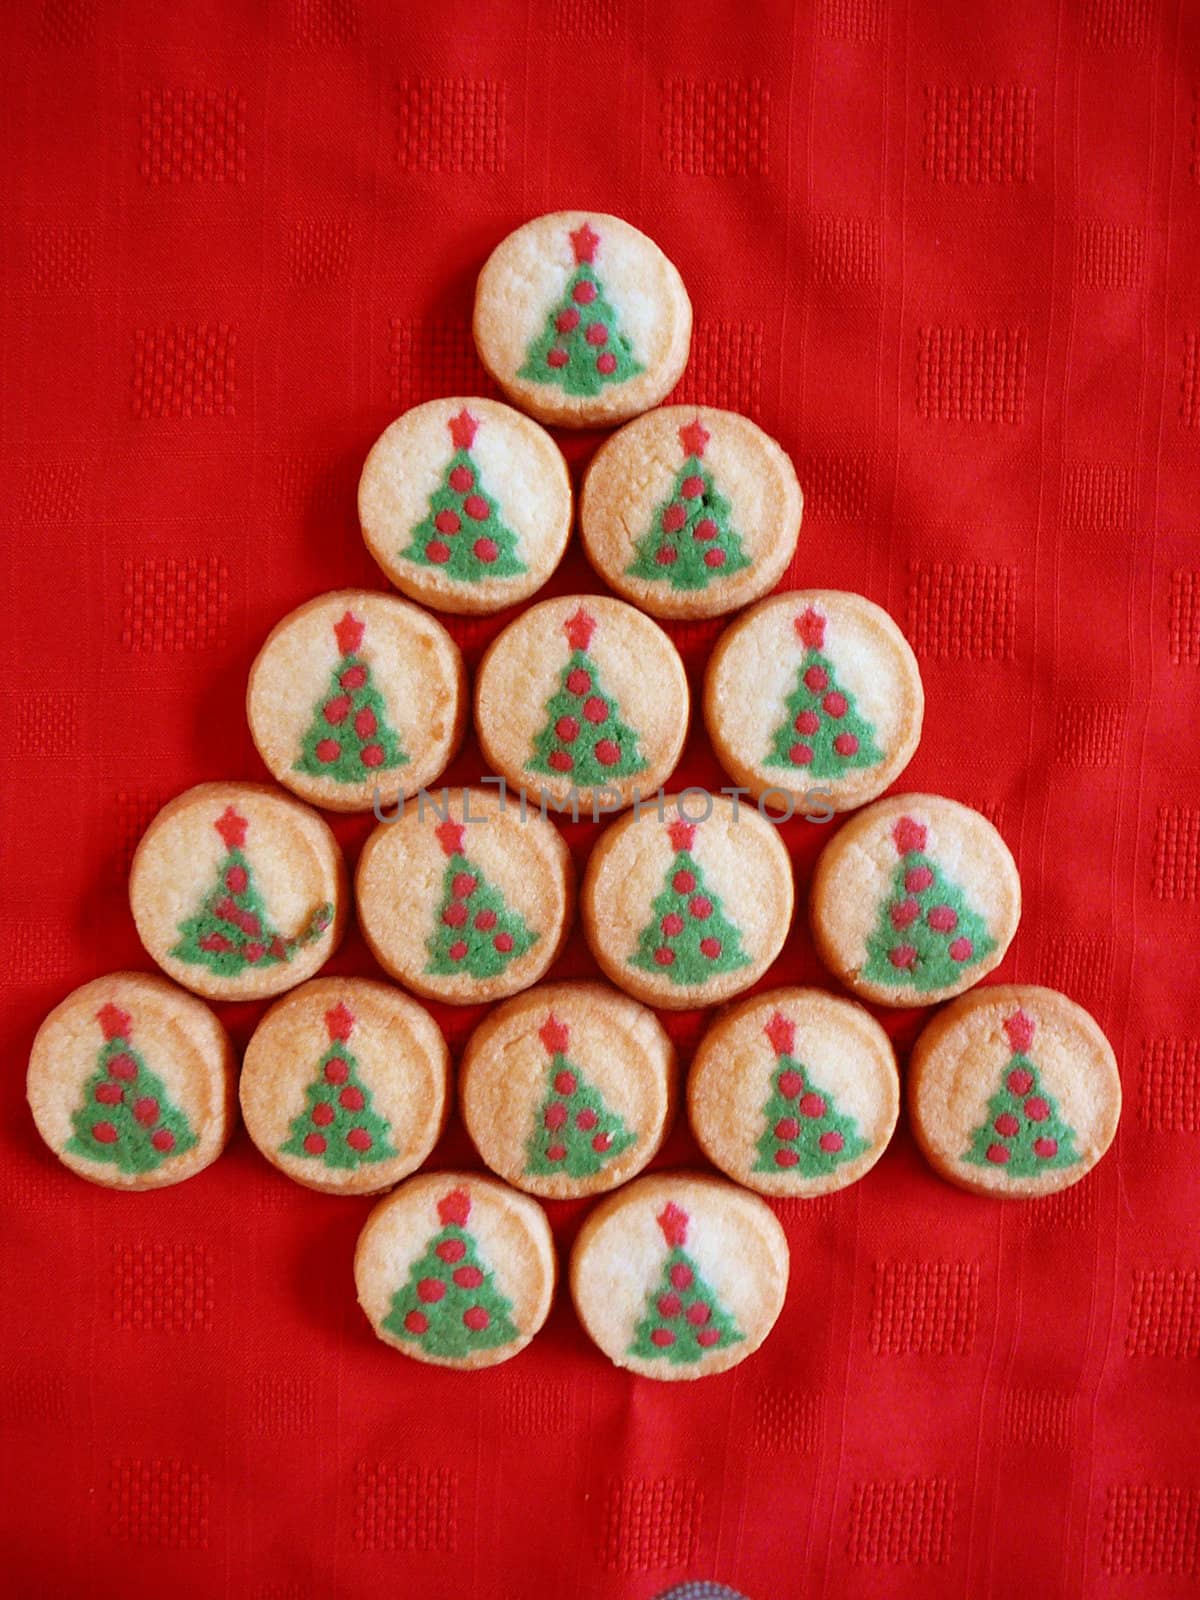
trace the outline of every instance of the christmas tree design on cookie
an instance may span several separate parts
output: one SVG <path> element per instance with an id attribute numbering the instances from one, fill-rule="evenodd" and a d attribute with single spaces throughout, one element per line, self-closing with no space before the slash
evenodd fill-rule
<path id="1" fill-rule="evenodd" d="M 793 690 L 786 699 L 786 716 L 773 734 L 765 765 L 805 769 L 806 775 L 816 779 L 839 778 L 852 769 L 874 766 L 884 759 L 884 752 L 877 747 L 873 725 L 859 712 L 854 695 L 840 683 L 833 663 L 824 652 L 827 619 L 810 607 L 794 620 L 795 631 L 805 648 Z"/>
<path id="2" fill-rule="evenodd" d="M 964 892 L 944 875 L 935 860 L 926 854 L 927 828 L 907 815 L 896 823 L 892 834 L 900 859 L 888 898 L 881 904 L 876 928 L 867 940 L 868 958 L 862 976 L 887 987 L 908 987 L 916 991 L 933 990 L 958 983 L 963 972 L 995 949 L 983 918 L 968 905 Z"/>
<path id="3" fill-rule="evenodd" d="M 1042 1088 L 1038 1068 L 1029 1054 L 1035 1031 L 1035 1021 L 1019 1010 L 1003 1024 L 1012 1053 L 1004 1071 L 1002 1081 L 987 1103 L 987 1119 L 973 1132 L 971 1146 L 961 1159 L 976 1165 L 996 1167 L 1008 1178 L 1025 1178 L 1075 1165 L 1081 1158 L 1076 1146 L 1074 1130 L 1062 1119 L 1055 1099 Z"/>
<path id="4" fill-rule="evenodd" d="M 701 461 L 711 436 L 698 419 L 678 430 L 685 457 L 669 496 L 656 507 L 650 528 L 636 544 L 634 560 L 626 572 L 650 582 L 666 581 L 676 590 L 700 590 L 751 565 L 740 536 L 732 524 L 732 507 L 716 486 L 713 475 Z"/>
<path id="5" fill-rule="evenodd" d="M 410 1267 L 408 1283 L 396 1292 L 383 1327 L 400 1338 L 417 1342 L 433 1355 L 460 1360 L 477 1351 L 494 1348 L 515 1340 L 520 1334 L 511 1319 L 512 1303 L 498 1290 L 492 1271 L 484 1264 L 472 1235 L 466 1230 L 472 1204 L 466 1190 L 459 1188 L 450 1192 L 436 1204 L 442 1229 L 430 1238 L 424 1252 Z"/>
<path id="6" fill-rule="evenodd" d="M 424 971 L 439 976 L 465 974 L 476 979 L 488 979 L 502 974 L 511 963 L 528 952 L 540 936 L 529 928 L 520 914 L 508 908 L 503 895 L 464 854 L 464 825 L 448 820 L 439 824 L 435 832 L 447 860 L 443 878 L 442 896 L 434 931 L 426 943 L 430 959 Z"/>
<path id="7" fill-rule="evenodd" d="M 346 1005 L 340 1002 L 325 1014 L 331 1044 L 316 1064 L 316 1074 L 305 1090 L 306 1109 L 293 1120 L 287 1141 L 280 1147 L 282 1154 L 321 1160 L 327 1168 L 351 1170 L 397 1156 L 388 1121 L 374 1110 L 370 1088 L 362 1078 L 357 1060 L 347 1047 L 356 1020 Z"/>
<path id="8" fill-rule="evenodd" d="M 831 1096 L 814 1083 L 808 1071 L 794 1055 L 795 1025 L 777 1010 L 764 1029 L 777 1058 L 771 1081 L 771 1090 L 762 1110 L 767 1124 L 757 1143 L 757 1157 L 752 1170 L 760 1172 L 794 1172 L 805 1178 L 826 1177 L 847 1161 L 857 1158 L 869 1148 L 852 1116 L 839 1112 Z"/>
<path id="9" fill-rule="evenodd" d="M 199 911 L 178 925 L 179 941 L 168 953 L 177 960 L 203 966 L 219 977 L 235 977 L 251 966 L 264 968 L 291 960 L 296 951 L 320 938 L 333 922 L 333 905 L 326 903 L 314 912 L 303 932 L 287 940 L 271 926 L 254 880 L 251 862 L 243 849 L 250 823 L 230 805 L 213 824 L 226 846 L 226 854 L 218 865 L 216 883 L 205 898 Z"/>
<path id="10" fill-rule="evenodd" d="M 751 959 L 743 950 L 739 929 L 726 917 L 719 897 L 706 884 L 703 870 L 691 851 L 698 825 L 679 818 L 668 825 L 668 835 L 675 854 L 660 894 L 652 902 L 653 917 L 640 933 L 637 946 L 628 963 L 666 978 L 678 986 L 702 984 L 715 974 L 728 972 L 749 964 Z"/>
<path id="11" fill-rule="evenodd" d="M 430 497 L 428 515 L 413 529 L 409 545 L 401 552 L 403 558 L 423 566 L 439 569 L 456 582 L 474 583 L 524 573 L 527 569 L 517 554 L 517 534 L 503 521 L 498 503 L 488 492 L 471 450 L 481 423 L 465 409 L 447 423 L 454 449 L 443 475 L 442 482 Z"/>
<path id="12" fill-rule="evenodd" d="M 608 1109 L 601 1094 L 566 1055 L 569 1042 L 569 1027 L 550 1014 L 538 1033 L 549 1057 L 549 1079 L 547 1092 L 538 1109 L 535 1124 L 527 1145 L 525 1174 L 542 1176 L 565 1173 L 573 1179 L 596 1176 L 609 1162 L 637 1143 L 637 1134 L 629 1132 L 620 1116 Z"/>
<path id="13" fill-rule="evenodd" d="M 595 659 L 587 653 L 597 625 L 596 619 L 581 606 L 563 625 L 572 652 L 561 674 L 558 689 L 545 704 L 546 722 L 535 738 L 529 770 L 569 777 L 579 787 L 598 786 L 613 778 L 625 778 L 645 769 L 647 763 L 641 752 L 636 731 L 621 720 L 618 706 L 603 686 Z"/>
<path id="14" fill-rule="evenodd" d="M 602 238 L 585 222 L 581 228 L 569 234 L 576 266 L 565 287 L 560 302 L 549 310 L 544 330 L 530 345 L 518 376 L 537 383 L 557 385 L 569 395 L 596 396 L 609 384 L 625 382 L 643 370 L 634 356 L 630 340 L 620 331 L 618 316 L 594 267 Z"/>
<path id="15" fill-rule="evenodd" d="M 385 771 L 406 764 L 409 759 L 388 719 L 383 697 L 373 682 L 370 665 L 361 653 L 365 624 L 348 612 L 333 626 L 340 657 L 333 669 L 329 688 L 316 706 L 294 770 L 344 783 L 360 783 L 374 772 Z"/>
<path id="16" fill-rule="evenodd" d="M 694 1363 L 713 1351 L 744 1340 L 731 1315 L 723 1308 L 692 1257 L 685 1250 L 689 1224 L 688 1213 L 671 1201 L 656 1219 L 669 1249 L 658 1284 L 649 1294 L 643 1318 L 638 1322 L 629 1353 L 644 1359 L 666 1359 L 673 1364 Z"/>
<path id="17" fill-rule="evenodd" d="M 132 1019 L 130 1014 L 110 1002 L 96 1014 L 105 1041 L 97 1054 L 95 1069 L 83 1088 L 83 1103 L 72 1114 L 73 1133 L 64 1149 L 95 1161 L 114 1164 L 127 1174 L 146 1174 L 194 1147 L 198 1142 L 183 1111 L 171 1101 L 161 1080 L 149 1069 L 143 1056 L 132 1044 Z"/>

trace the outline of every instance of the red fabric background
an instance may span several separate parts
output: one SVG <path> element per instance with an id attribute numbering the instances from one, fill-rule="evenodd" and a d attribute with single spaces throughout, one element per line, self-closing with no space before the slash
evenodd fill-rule
<path id="1" fill-rule="evenodd" d="M 935 0 L 558 0 L 476 7 L 360 0 L 29 0 L 4 7 L 0 84 L 3 215 L 0 411 L 5 463 L 0 960 L 10 1087 L 1 1109 L 3 1546 L 9 1592 L 36 1595 L 611 1597 L 642 1600 L 684 1576 L 712 1574 L 763 1600 L 797 1596 L 1180 1596 L 1200 1575 L 1198 1136 L 1200 1132 L 1200 815 L 1195 728 L 1200 651 L 1200 10 L 1182 0 L 1006 0 L 966 6 Z M 749 412 L 796 456 L 809 503 L 791 582 L 858 589 L 891 609 L 918 650 L 928 694 L 927 735 L 903 782 L 976 804 L 997 821 L 1020 862 L 1028 909 L 1000 977 L 1059 985 L 1094 1011 L 1116 1044 L 1128 1098 L 1114 1153 L 1065 1195 L 1013 1209 L 960 1195 L 925 1170 L 904 1127 L 875 1173 L 829 1201 L 781 1207 L 794 1254 L 789 1305 L 765 1350 L 724 1378 L 668 1388 L 621 1376 L 588 1345 L 562 1293 L 543 1336 L 512 1365 L 469 1379 L 407 1363 L 374 1340 L 354 1301 L 350 1256 L 367 1204 L 312 1196 L 271 1173 L 243 1137 L 198 1181 L 135 1200 L 72 1179 L 39 1145 L 22 1098 L 24 1062 L 37 1020 L 75 984 L 117 966 L 145 966 L 123 895 L 130 850 L 159 802 L 199 779 L 263 776 L 241 710 L 248 663 L 279 615 L 324 588 L 381 581 L 357 536 L 353 486 L 369 442 L 409 403 L 487 387 L 468 338 L 472 277 L 493 243 L 530 214 L 587 204 L 650 230 L 681 268 L 697 308 L 696 344 L 679 395 Z M 770 981 L 822 980 L 801 917 Z M 673 627 L 695 681 L 718 624 Z M 801 901 L 823 829 L 790 827 Z M 721 780 L 698 727 L 679 775 Z M 473 664 L 500 622 L 451 623 Z M 598 587 L 574 549 L 551 591 Z M 331 970 L 374 970 L 354 935 Z M 473 1161 L 456 1125 L 435 1162 Z M 556 972 L 592 971 L 578 934 Z M 474 1016 L 440 1013 L 457 1049 Z M 336 827 L 352 855 L 368 830 L 354 819 Z M 686 1054 L 703 1023 L 669 1019 Z M 681 1128 L 663 1162 L 696 1158 Z M 258 1009 L 228 1012 L 243 1043 Z M 554 1210 L 564 1247 L 579 1209 Z M 472 744 L 451 777 L 479 775 Z M 920 1019 L 896 1017 L 902 1047 Z"/>

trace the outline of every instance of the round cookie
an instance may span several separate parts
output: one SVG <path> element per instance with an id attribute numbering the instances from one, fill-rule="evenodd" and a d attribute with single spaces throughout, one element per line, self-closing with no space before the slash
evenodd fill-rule
<path id="1" fill-rule="evenodd" d="M 449 1059 L 444 1039 L 435 1022 L 419 1004 L 387 984 L 359 978 L 327 978 L 312 981 L 279 1000 L 260 1021 L 245 1052 L 239 1090 L 243 1118 L 250 1137 L 266 1159 L 300 1184 L 329 1193 L 371 1193 L 386 1189 L 418 1168 L 436 1145 L 446 1118 Z"/>
<path id="2" fill-rule="evenodd" d="M 730 411 L 677 406 L 658 409 L 625 426 L 601 447 L 587 471 L 581 499 L 581 534 L 589 561 L 620 595 L 656 616 L 679 618 L 713 616 L 742 607 L 766 593 L 781 578 L 795 551 L 804 501 L 791 461 L 781 447 L 750 420 Z"/>
<path id="3" fill-rule="evenodd" d="M 614 1364 L 653 1379 L 690 1380 L 721 1372 L 741 1362 L 763 1343 L 783 1308 L 789 1273 L 789 1249 L 782 1226 L 763 1200 L 724 1180 L 683 1172 L 641 1178 L 601 1203 L 585 1220 L 570 1257 L 570 1284 L 576 1310 L 587 1333 Z"/>
<path id="4" fill-rule="evenodd" d="M 378 1338 L 418 1360 L 466 1370 L 496 1365 L 516 1355 L 537 1334 L 549 1312 L 557 1271 L 550 1227 L 538 1202 L 492 1179 L 464 1173 L 432 1173 L 409 1179 L 373 1209 L 359 1237 L 354 1264 L 358 1299 Z"/>
<path id="5" fill-rule="evenodd" d="M 711 810 L 705 821 L 693 822 L 680 815 L 680 801 L 690 799 L 686 792 L 638 810 L 610 826 L 591 852 L 582 889 L 584 929 L 591 951 L 607 977 L 638 999 L 666 1010 L 710 1005 L 744 991 L 762 976 L 782 948 L 791 919 L 794 895 L 790 861 L 774 827 L 748 805 L 710 795 Z"/>
<path id="6" fill-rule="evenodd" d="M 1057 1191 L 1076 1183 L 1102 1158 L 1115 1136 L 1123 1098 L 1113 1047 L 1091 1015 L 1064 995 L 1050 989 L 1024 985 L 998 985 L 981 988 L 944 1009 L 928 1023 L 913 1047 L 907 1083 L 909 1111 L 915 1137 L 929 1163 L 944 1177 L 963 1188 L 992 1196 L 1025 1198 Z"/>
<path id="7" fill-rule="evenodd" d="M 222 1000 L 257 999 L 281 992 L 314 975 L 339 945 L 344 928 L 347 884 L 342 854 L 327 824 L 314 810 L 264 785 L 221 782 L 200 785 L 171 800 L 150 823 L 135 852 L 129 883 L 130 903 L 138 934 L 148 953 L 169 975 L 201 995 Z"/>
<path id="8" fill-rule="evenodd" d="M 823 849 L 816 866 L 810 894 L 811 929 L 820 959 L 857 995 L 880 1004 L 905 1007 L 927 1005 L 952 996 L 974 985 L 1001 962 L 1015 933 L 1021 911 L 1021 887 L 1015 861 L 999 833 L 981 814 L 953 801 L 932 795 L 904 794 L 880 801 L 852 817 Z"/>
<path id="9" fill-rule="evenodd" d="M 367 840 L 358 865 L 356 888 L 360 928 L 383 968 L 418 994 L 459 1005 L 505 997 L 538 981 L 557 956 L 569 930 L 575 899 L 574 869 L 568 849 L 551 821 L 492 790 L 458 789 L 408 802 L 399 818 L 381 823 Z"/>
<path id="10" fill-rule="evenodd" d="M 775 796 L 775 809 L 802 812 L 820 807 L 838 812 L 857 808 L 881 794 L 907 766 L 919 743 L 925 699 L 916 657 L 888 613 L 860 595 L 836 591 L 804 590 L 768 597 L 724 632 L 711 658 L 705 678 L 703 709 L 708 732 L 723 768 L 756 797 Z"/>
<path id="11" fill-rule="evenodd" d="M 222 1152 L 235 1125 L 234 1055 L 225 1029 L 205 1004 L 160 977 L 118 971 L 76 989 L 46 1017 L 35 1038 L 28 1067 L 27 1096 L 38 1132 L 61 1161 L 76 1174 L 105 1187 L 134 1191 L 162 1188 L 184 1181 L 210 1165 Z"/>
<path id="12" fill-rule="evenodd" d="M 456 397 L 427 403 L 409 410 L 387 428 L 368 454 L 359 483 L 358 508 L 365 544 L 390 581 L 410 598 L 445 612 L 469 614 L 493 612 L 529 597 L 545 583 L 563 556 L 571 524 L 572 493 L 565 461 L 551 437 L 530 419 L 494 400 Z"/>
<path id="13" fill-rule="evenodd" d="M 814 989 L 788 987 L 756 995 L 722 1011 L 709 1026 L 696 1054 L 688 1081 L 688 1113 L 693 1132 L 707 1158 L 736 1181 L 767 1195 L 809 1197 L 843 1188 L 864 1176 L 876 1163 L 892 1138 L 899 1112 L 899 1080 L 891 1042 L 881 1026 L 859 1005 Z"/>
<path id="14" fill-rule="evenodd" d="M 557 806 L 576 796 L 581 811 L 618 810 L 639 795 L 652 795 L 671 775 L 682 749 L 688 725 L 689 695 L 685 671 L 675 646 L 655 623 L 625 603 L 598 596 L 567 596 L 541 602 L 515 620 L 493 641 L 480 666 L 475 693 L 476 726 L 486 760 L 511 784 L 537 795 L 543 790 Z"/>
<path id="15" fill-rule="evenodd" d="M 269 635 L 250 671 L 246 711 L 255 745 L 274 778 L 308 801 L 334 811 L 371 810 L 376 793 L 385 805 L 435 782 L 456 751 L 462 739 L 466 712 L 466 684 L 461 652 L 443 626 L 425 611 L 390 596 L 353 589 L 320 596 L 285 617 Z"/>
<path id="16" fill-rule="evenodd" d="M 657 405 L 673 389 L 688 361 L 693 310 L 678 270 L 652 240 L 619 218 L 594 212 L 556 212 L 533 219 L 502 240 L 485 263 L 477 284 L 472 330 L 482 363 L 507 395 L 524 410 L 542 421 L 568 427 L 609 426 Z"/>
<path id="17" fill-rule="evenodd" d="M 675 1058 L 672 1042 L 651 1010 L 598 983 L 558 983 L 538 987 L 498 1007 L 473 1031 L 459 1071 L 460 1109 L 465 1126 L 486 1164 L 509 1182 L 536 1195 L 563 1200 L 599 1193 L 619 1186 L 644 1168 L 661 1146 L 673 1111 Z"/>

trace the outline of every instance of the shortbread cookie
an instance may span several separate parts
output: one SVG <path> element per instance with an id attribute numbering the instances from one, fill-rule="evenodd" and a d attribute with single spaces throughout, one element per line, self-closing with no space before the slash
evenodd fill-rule
<path id="1" fill-rule="evenodd" d="M 638 999 L 661 1008 L 678 1009 L 714 1004 L 748 988 L 762 976 L 783 946 L 793 910 L 793 884 L 789 857 L 775 829 L 750 806 L 712 795 L 708 820 L 693 823 L 679 813 L 679 796 L 670 796 L 659 807 L 645 806 L 610 826 L 590 853 L 582 893 L 584 928 L 591 951 L 607 977 Z M 699 815 L 700 798 L 687 795 L 685 809 Z"/>
<path id="2" fill-rule="evenodd" d="M 252 736 L 265 763 L 278 781 L 312 803 L 334 811 L 368 810 L 377 799 L 385 805 L 435 782 L 461 743 L 466 713 L 465 675 L 460 651 L 441 623 L 420 608 L 389 596 L 354 589 L 327 594 L 307 603 L 281 621 L 269 636 L 250 671 L 246 708 Z"/>
<path id="3" fill-rule="evenodd" d="M 764 1201 L 733 1184 L 689 1172 L 643 1177 L 605 1200 L 589 1215 L 578 1236 L 570 1261 L 570 1287 L 582 1326 L 611 1361 L 644 1376 L 666 1380 L 689 1380 L 728 1370 L 754 1352 L 766 1338 L 782 1310 L 789 1274 L 789 1250 L 782 1226 Z"/>
<path id="4" fill-rule="evenodd" d="M 958 803 L 936 796 L 908 793 L 880 801 L 850 819 L 822 850 L 809 894 L 811 928 L 820 958 L 856 994 L 883 1005 L 920 1006 L 946 999 L 972 986 L 1000 963 L 1017 929 L 1021 907 L 1021 887 L 1016 865 L 1000 834 L 983 816 Z"/>
<path id="5" fill-rule="evenodd" d="M 678 760 L 687 731 L 689 702 L 686 674 L 674 645 L 654 622 L 623 602 L 596 596 L 569 596 L 541 602 L 508 626 L 491 645 L 480 667 L 475 691 L 476 725 L 483 751 L 493 770 L 535 797 L 544 791 L 557 806 L 575 796 L 580 812 L 616 811 L 639 795 L 652 795 L 669 777 Z"/>
<path id="6" fill-rule="evenodd" d="M 772 596 L 733 623 L 722 636 L 712 656 L 705 679 L 704 718 L 715 750 L 726 771 L 752 793 L 781 811 L 850 810 L 875 798 L 899 776 L 914 754 L 921 734 L 924 698 L 916 657 L 888 613 L 860 595 L 836 591 L 805 590 Z"/>
<path id="7" fill-rule="evenodd" d="M 475 1003 L 507 996 L 538 981 L 556 957 L 568 932 L 574 909 L 574 871 L 568 849 L 553 824 L 537 812 L 491 790 L 445 790 L 409 801 L 399 819 L 381 823 L 367 841 L 359 861 L 356 884 L 360 927 L 383 968 L 418 994 L 454 1003 Z"/>
<path id="8" fill-rule="evenodd" d="M 656 406 L 679 380 L 689 355 L 692 307 L 679 272 L 652 240 L 619 218 L 593 212 L 559 212 L 539 217 L 517 229 L 497 246 L 480 273 L 475 298 L 474 337 L 483 364 L 515 404 L 543 421 L 567 427 L 607 426 Z"/>
<path id="9" fill-rule="evenodd" d="M 488 1015 L 471 1036 L 459 1070 L 460 1107 L 464 1124 L 485 1162 L 504 1179 L 534 1194 L 559 1200 L 612 1190 L 641 1170 L 660 1148 L 673 1110 L 675 1059 L 670 1039 L 652 1012 L 607 986 L 595 983 L 560 983 L 541 986 L 509 1001 Z"/>
<path id="10" fill-rule="evenodd" d="M 796 548 L 804 502 L 791 461 L 779 445 L 747 418 L 728 411 L 674 406 L 654 411 L 627 425 L 599 450 L 588 469 L 581 500 L 581 532 L 588 559 L 615 591 L 656 616 L 680 618 L 710 616 L 734 610 L 765 594 L 781 578 Z"/>
<path id="11" fill-rule="evenodd" d="M 1047 988 L 1017 985 L 983 987 L 943 1010 L 927 1025 L 914 1046 L 908 1077 L 908 1101 L 913 1130 L 924 1155 L 940 1174 L 961 1187 L 992 1196 L 1031 1197 L 1066 1188 L 1081 1179 L 1105 1154 L 1115 1135 L 1122 1102 L 1120 1075 L 1111 1045 L 1091 1015 L 1065 996 Z"/>
<path id="12" fill-rule="evenodd" d="M 326 822 L 310 808 L 263 785 L 224 782 L 200 785 L 171 800 L 150 823 L 135 853 L 128 888 L 138 935 L 151 957 L 172 977 L 202 995 L 223 1000 L 262 998 L 289 989 L 315 974 L 339 945 L 344 928 L 347 884 L 342 854 Z"/>
<path id="13" fill-rule="evenodd" d="M 27 1093 L 34 1120 L 43 1139 L 68 1168 L 96 1184 L 122 1190 L 156 1189 L 179 1183 L 210 1165 L 224 1149 L 235 1121 L 234 1056 L 226 1031 L 206 1005 L 160 977 L 119 971 L 78 988 L 50 1013 L 36 1034 L 28 1068 Z"/>
<path id="14" fill-rule="evenodd" d="M 239 1091 L 246 1130 L 265 1158 L 302 1185 L 331 1193 L 370 1193 L 386 1189 L 415 1170 L 428 1157 L 442 1131 L 447 1109 L 449 1055 L 438 1025 L 420 1005 L 388 984 L 355 978 L 327 978 L 312 981 L 279 1000 L 259 1022 L 245 1053 Z"/>
<path id="15" fill-rule="evenodd" d="M 418 1360 L 459 1369 L 476 1369 L 505 1362 L 526 1346 L 545 1322 L 552 1299 L 557 1266 L 547 1218 L 537 1202 L 496 1181 L 465 1173 L 434 1173 L 411 1178 L 373 1209 L 359 1238 L 354 1267 L 359 1302 L 380 1339 Z"/>
<path id="16" fill-rule="evenodd" d="M 551 437 L 527 417 L 496 401 L 458 397 L 433 401 L 411 409 L 390 425 L 373 447 L 364 465 L 358 492 L 359 517 L 368 549 L 392 583 L 413 599 L 448 613 L 488 613 L 526 599 L 544 584 L 563 556 L 571 524 L 572 494 L 565 461 Z"/>

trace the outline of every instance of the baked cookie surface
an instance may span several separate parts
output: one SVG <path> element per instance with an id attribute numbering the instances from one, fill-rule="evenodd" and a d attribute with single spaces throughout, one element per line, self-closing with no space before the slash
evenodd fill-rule
<path id="1" fill-rule="evenodd" d="M 364 464 L 358 491 L 359 518 L 367 547 L 391 582 L 410 598 L 446 613 L 490 613 L 529 597 L 546 582 L 564 553 L 571 524 L 572 494 L 565 461 L 551 437 L 531 419 L 499 402 L 473 396 L 427 402 L 404 413 L 377 439 Z"/>
<path id="2" fill-rule="evenodd" d="M 418 1003 L 389 985 L 361 978 L 316 978 L 277 1002 L 258 1024 L 245 1052 L 238 1093 L 248 1134 L 265 1158 L 300 1184 L 329 1193 L 372 1193 L 389 1187 L 421 1165 L 436 1144 L 446 1117 L 449 1055 L 439 1028 Z"/>
<path id="3" fill-rule="evenodd" d="M 1082 1007 L 1056 991 L 1029 985 L 989 985 L 957 1000 L 932 1019 L 915 1043 L 908 1072 L 908 1105 L 917 1142 L 934 1169 L 960 1187 L 991 1196 L 1032 1197 L 1065 1188 L 1081 1179 L 1102 1157 L 1115 1137 L 1122 1101 L 1120 1076 L 1112 1047 L 1094 1019 Z"/>
<path id="4" fill-rule="evenodd" d="M 274 777 L 306 801 L 336 811 L 370 810 L 377 794 L 384 805 L 434 782 L 452 758 L 462 738 L 466 714 L 465 674 L 460 650 L 440 623 L 421 608 L 371 591 L 351 590 L 322 595 L 294 611 L 273 629 L 252 666 L 247 689 L 247 714 L 254 742 Z"/>
<path id="5" fill-rule="evenodd" d="M 27 1096 L 38 1132 L 64 1165 L 80 1176 L 106 1187 L 134 1191 L 166 1187 L 192 1177 L 219 1157 L 235 1125 L 234 1055 L 225 1029 L 206 1005 L 161 977 L 118 971 L 76 989 L 46 1017 L 35 1038 L 27 1072 Z"/>
<path id="6" fill-rule="evenodd" d="M 737 620 L 721 635 L 706 672 L 703 705 L 706 726 L 721 765 L 756 797 L 775 791 L 777 809 L 811 810 L 818 804 L 839 812 L 854 809 L 877 797 L 906 767 L 919 744 L 925 699 L 916 658 L 904 637 L 887 613 L 862 596 L 838 591 L 802 590 L 769 597 Z"/>
<path id="7" fill-rule="evenodd" d="M 625 603 L 598 596 L 568 596 L 540 602 L 508 626 L 493 642 L 480 665 L 475 688 L 476 725 L 483 750 L 494 771 L 537 797 L 544 790 L 557 805 L 576 795 L 581 814 L 600 804 L 610 811 L 631 803 L 636 794 L 651 795 L 668 779 L 680 755 L 688 727 L 689 697 L 686 674 L 675 646 L 655 623 Z"/>
<path id="8" fill-rule="evenodd" d="M 550 1308 L 557 1271 L 548 1220 L 536 1201 L 490 1178 L 454 1172 L 425 1174 L 409 1179 L 373 1209 L 359 1238 L 353 1266 L 359 1302 L 380 1339 L 419 1361 L 467 1370 L 495 1365 L 517 1355 L 542 1327 Z"/>
<path id="9" fill-rule="evenodd" d="M 583 1328 L 614 1364 L 647 1377 L 670 1381 L 691 1380 L 728 1370 L 753 1353 L 767 1337 L 783 1306 L 789 1271 L 789 1246 L 779 1221 L 762 1199 L 725 1180 L 684 1172 L 642 1177 L 602 1202 L 585 1220 L 569 1260 L 571 1291 Z"/>
<path id="10" fill-rule="evenodd" d="M 540 986 L 500 1005 L 471 1034 L 459 1071 L 459 1101 L 465 1127 L 487 1165 L 511 1184 L 543 1197 L 564 1199 L 599 1193 L 617 1187 L 641 1170 L 660 1148 L 674 1108 L 675 1054 L 668 1036 L 652 1012 L 617 991 L 598 983 L 555 983 Z"/>
<path id="11" fill-rule="evenodd" d="M 711 616 L 737 609 L 762 596 L 780 580 L 795 551 L 804 501 L 792 463 L 780 445 L 743 415 L 709 408 L 670 406 L 642 415 L 615 434 L 599 449 L 587 472 L 581 498 L 580 527 L 586 554 L 598 573 L 623 597 L 655 616 L 682 618 Z"/>
<path id="12" fill-rule="evenodd" d="M 676 384 L 689 356 L 692 322 L 691 302 L 677 270 L 654 241 L 616 216 L 569 210 L 548 214 L 526 223 L 501 241 L 483 267 L 476 288 L 473 331 L 481 361 L 507 395 L 521 408 L 543 421 L 568 427 L 601 426 L 624 420 L 657 404 Z"/>
<path id="13" fill-rule="evenodd" d="M 948 998 L 972 986 L 1000 963 L 1017 929 L 1021 906 L 1021 885 L 1014 860 L 998 831 L 979 813 L 943 797 L 906 793 L 880 801 L 851 817 L 820 853 L 812 883 L 809 908 L 812 933 L 821 959 L 855 994 L 880 1004 L 917 1007 Z"/>
<path id="14" fill-rule="evenodd" d="M 150 823 L 135 853 L 129 880 L 130 905 L 139 936 L 148 953 L 169 976 L 206 997 L 225 1000 L 261 998 L 286 990 L 314 975 L 339 945 L 346 917 L 346 880 L 342 854 L 326 822 L 307 806 L 264 785 L 210 782 L 187 791 L 168 803 Z"/>

